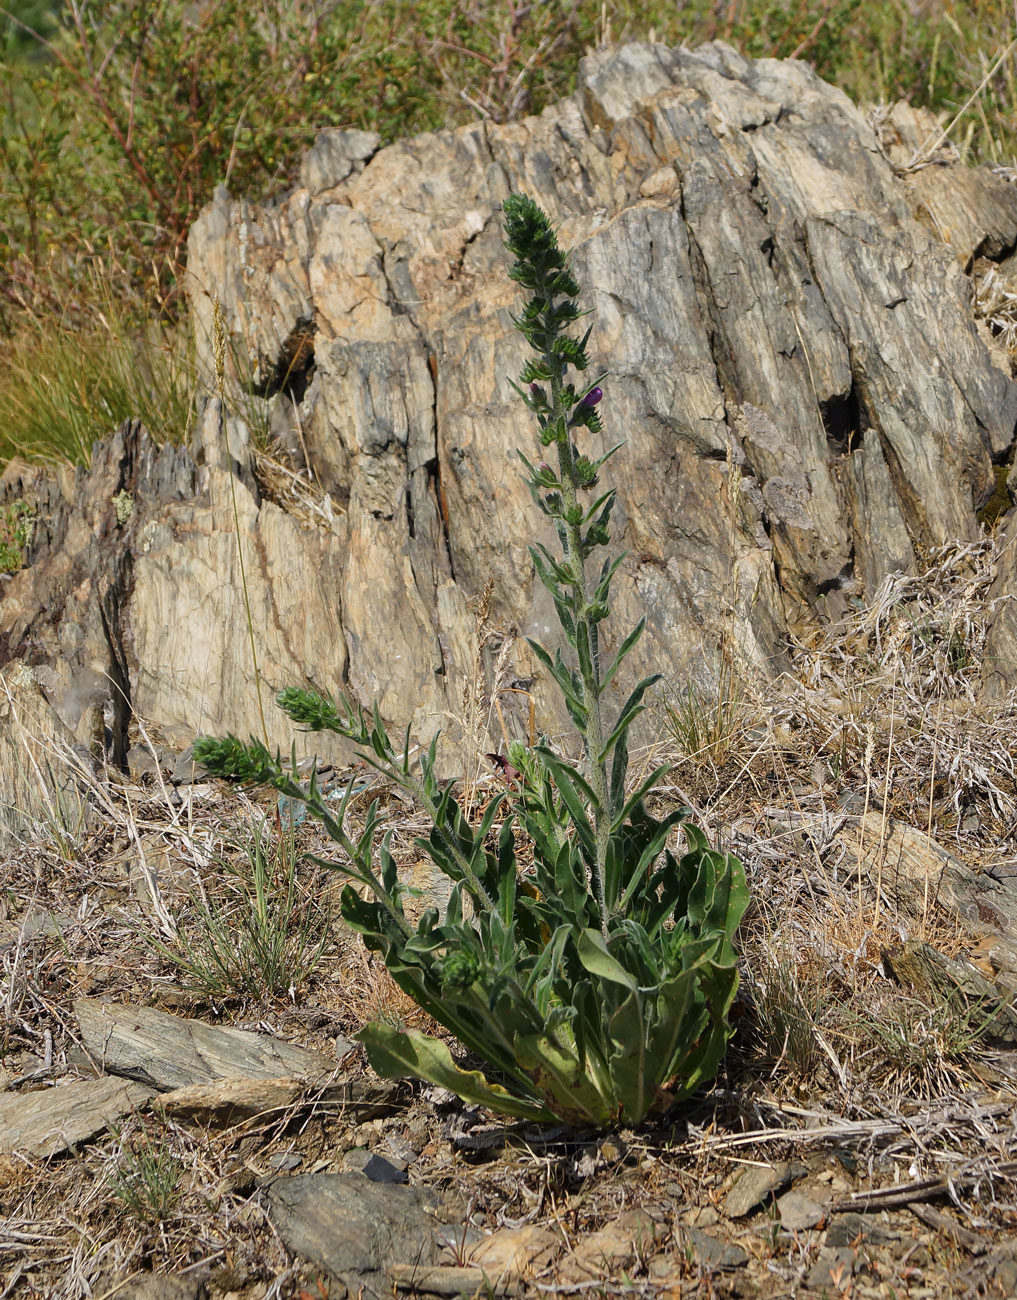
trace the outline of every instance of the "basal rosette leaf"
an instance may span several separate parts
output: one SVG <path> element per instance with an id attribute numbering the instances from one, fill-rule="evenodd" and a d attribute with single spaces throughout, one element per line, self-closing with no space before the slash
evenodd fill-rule
<path id="1" fill-rule="evenodd" d="M 401 1031 L 380 1023 L 373 1023 L 361 1030 L 357 1037 L 365 1046 L 370 1064 L 381 1077 L 396 1078 L 413 1077 L 448 1089 L 469 1103 L 484 1106 L 498 1113 L 539 1122 L 552 1122 L 559 1116 L 553 1111 L 514 1095 L 500 1085 L 490 1083 L 479 1070 L 465 1070 L 455 1064 L 447 1047 L 439 1040 L 428 1037 L 416 1031 Z"/>

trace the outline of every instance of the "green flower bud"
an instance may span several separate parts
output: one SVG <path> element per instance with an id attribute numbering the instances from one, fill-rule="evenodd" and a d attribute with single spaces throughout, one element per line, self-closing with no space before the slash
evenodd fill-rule
<path id="1" fill-rule="evenodd" d="M 476 980 L 480 973 L 480 963 L 474 953 L 461 949 L 449 953 L 442 962 L 441 979 L 443 989 L 464 991 Z"/>

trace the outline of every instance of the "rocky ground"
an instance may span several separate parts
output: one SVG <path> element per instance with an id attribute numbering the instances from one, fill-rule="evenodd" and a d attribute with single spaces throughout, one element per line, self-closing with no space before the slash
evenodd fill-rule
<path id="1" fill-rule="evenodd" d="M 503 1123 L 439 1090 L 374 1078 L 353 1035 L 371 1017 L 423 1020 L 335 916 L 337 876 L 300 855 L 328 856 L 328 841 L 293 808 L 209 782 L 139 731 L 128 775 L 91 768 L 69 751 L 64 797 L 34 838 L 10 846 L 0 868 L 0 1297 L 313 1298 L 404 1294 L 600 1294 L 876 1297 L 1012 1296 L 1017 1290 L 1017 1081 L 1014 700 L 977 701 L 999 537 L 931 555 L 922 577 L 900 577 L 818 643 L 796 647 L 793 670 L 774 687 L 729 679 L 715 700 L 673 692 L 655 705 L 661 738 L 639 758 L 671 754 L 677 765 L 659 797 L 689 803 L 713 835 L 744 859 L 755 901 L 742 933 L 743 981 L 732 1048 L 715 1087 L 650 1125 L 608 1135 Z M 419 866 L 419 813 L 357 771 L 356 817 L 379 796 L 407 872 Z M 462 799 L 480 807 L 494 777 L 463 779 Z"/>

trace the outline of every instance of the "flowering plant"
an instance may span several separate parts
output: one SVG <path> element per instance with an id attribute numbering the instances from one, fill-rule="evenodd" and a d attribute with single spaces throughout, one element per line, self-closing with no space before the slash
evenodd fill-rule
<path id="1" fill-rule="evenodd" d="M 667 769 L 659 767 L 634 790 L 627 789 L 628 734 L 657 675 L 640 681 L 609 724 L 604 717 L 604 695 L 643 631 L 642 619 L 605 661 L 600 627 L 609 614 L 610 585 L 623 556 L 605 560 L 592 581 L 587 571 L 594 551 L 607 545 L 615 490 L 595 494 L 601 471 L 619 446 L 594 460 L 576 444 L 582 430 L 600 434 L 603 374 L 587 384 L 589 329 L 578 339 L 568 331 L 581 316 L 578 285 L 546 214 L 527 196 L 511 195 L 504 204 L 506 246 L 516 259 L 509 273 L 531 296 L 514 323 L 535 351 L 515 387 L 536 418 L 542 448 L 554 449 L 557 465 L 522 457 L 534 502 L 553 524 L 561 556 L 538 542 L 531 550 L 536 572 L 551 594 L 571 656 L 529 644 L 560 690 L 582 745 L 582 761 L 572 762 L 547 744 L 511 746 L 505 785 L 472 826 L 436 772 L 436 741 L 415 769 L 408 738 L 400 751 L 394 746 L 377 712 L 296 688 L 281 692 L 277 703 L 302 727 L 335 731 L 427 808 L 433 828 L 420 845 L 452 883 L 446 907 L 428 907 L 414 925 L 404 912 L 405 896 L 376 802 L 356 839 L 344 824 L 353 782 L 337 811 L 324 801 L 313 775 L 307 788 L 258 742 L 201 738 L 194 755 L 212 773 L 270 785 L 288 797 L 303 801 L 344 852 L 332 866 L 350 879 L 341 896 L 342 915 L 383 958 L 396 983 L 483 1063 L 489 1075 L 457 1065 L 444 1042 L 377 1023 L 361 1032 L 372 1066 L 384 1076 L 418 1076 L 507 1115 L 604 1127 L 635 1123 L 712 1079 L 729 1038 L 728 1014 L 738 981 L 733 936 L 749 899 L 743 870 L 736 858 L 713 850 L 684 807 L 655 818 L 644 803 Z M 532 845 L 532 868 L 520 865 L 522 836 Z M 669 846 L 680 827 L 686 851 Z"/>

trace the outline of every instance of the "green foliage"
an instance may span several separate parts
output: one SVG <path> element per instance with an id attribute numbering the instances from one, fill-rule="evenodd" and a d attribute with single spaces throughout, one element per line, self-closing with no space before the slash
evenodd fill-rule
<path id="1" fill-rule="evenodd" d="M 372 1064 L 382 1074 L 416 1074 L 509 1115 L 601 1126 L 636 1122 L 713 1078 L 729 1036 L 728 1014 L 738 981 L 733 935 L 749 900 L 743 870 L 735 858 L 712 850 L 685 807 L 654 818 L 643 802 L 667 769 L 655 770 L 633 791 L 626 785 L 628 733 L 656 676 L 640 681 L 610 723 L 603 717 L 602 697 L 643 630 L 640 621 L 605 662 L 600 627 L 609 610 L 610 583 L 622 557 L 605 560 L 591 585 L 586 561 L 607 542 L 614 490 L 579 504 L 613 451 L 591 464 L 574 442 L 581 430 L 599 427 L 600 386 L 568 377 L 588 370 L 587 342 L 566 332 L 580 316 L 578 285 L 545 214 L 527 197 L 513 194 L 505 203 L 506 244 L 516 259 L 510 275 L 532 295 L 515 323 L 537 353 L 523 372 L 520 393 L 536 417 L 541 445 L 555 448 L 558 468 L 526 462 L 533 499 L 554 525 L 561 555 L 539 544 L 531 549 L 537 573 L 552 595 L 571 655 L 530 644 L 559 687 L 582 744 L 583 763 L 574 764 L 546 744 L 513 747 L 507 788 L 492 799 L 474 826 L 436 773 L 436 740 L 415 771 L 408 734 L 400 751 L 377 713 L 292 687 L 277 702 L 299 726 L 338 734 L 427 808 L 433 829 L 419 844 L 452 885 L 444 912 L 430 905 L 413 924 L 377 802 L 357 839 L 345 828 L 352 781 L 338 810 L 325 803 L 313 777 L 306 789 L 259 743 L 201 738 L 194 755 L 212 774 L 267 783 L 289 798 L 302 800 L 345 854 L 330 865 L 351 879 L 341 895 L 342 916 L 384 960 L 396 983 L 494 1073 L 495 1080 L 457 1066 L 441 1042 L 376 1023 L 361 1032 Z M 680 855 L 671 848 L 672 832 L 681 828 L 686 848 Z"/>
<path id="2" fill-rule="evenodd" d="M 0 509 L 0 574 L 12 573 L 21 568 L 24 562 L 26 548 L 30 542 L 34 528 L 35 517 L 32 508 L 26 501 L 19 499 Z"/>

